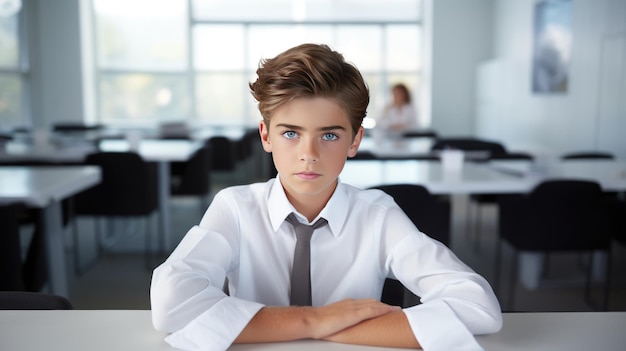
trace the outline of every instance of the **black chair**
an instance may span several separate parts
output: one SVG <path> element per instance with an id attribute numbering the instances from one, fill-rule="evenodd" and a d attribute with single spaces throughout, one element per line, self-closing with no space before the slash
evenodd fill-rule
<path id="1" fill-rule="evenodd" d="M 611 160 L 616 158 L 612 153 L 608 152 L 600 151 L 578 151 L 576 152 L 572 152 L 564 154 L 561 157 L 562 160 L 588 159 L 606 159 Z"/>
<path id="2" fill-rule="evenodd" d="M 376 160 L 378 159 L 375 154 L 370 151 L 366 151 L 365 150 L 361 151 L 358 151 L 354 157 L 346 159 L 349 161 L 368 160 Z"/>
<path id="3" fill-rule="evenodd" d="M 436 139 L 431 147 L 431 151 L 441 151 L 447 149 L 455 149 L 467 152 L 485 152 L 485 157 L 481 159 L 479 158 L 476 160 L 487 160 L 491 157 L 508 153 L 503 144 L 499 143 L 499 142 L 472 137 L 441 137 Z"/>
<path id="4" fill-rule="evenodd" d="M 577 180 L 547 180 L 536 186 L 529 194 L 501 196 L 499 200 L 500 211 L 499 218 L 499 240 L 496 247 L 495 280 L 494 287 L 499 285 L 502 243 L 508 243 L 514 250 L 512 269 L 510 276 L 509 303 L 513 308 L 517 273 L 517 252 L 522 251 L 548 253 L 555 252 L 570 252 L 574 253 L 587 252 L 592 255 L 594 251 L 603 251 L 607 254 L 604 299 L 600 309 L 606 310 L 608 306 L 610 279 L 612 226 L 610 212 L 610 204 L 602 194 L 602 190 L 596 182 Z M 591 299 L 592 267 L 591 258 L 586 273 L 585 299 L 590 306 L 598 308 Z"/>
<path id="5" fill-rule="evenodd" d="M 158 181 L 157 164 L 144 161 L 139 155 L 133 152 L 98 152 L 87 156 L 84 164 L 99 166 L 102 171 L 102 179 L 99 184 L 76 195 L 74 200 L 75 206 L 75 215 L 80 216 L 95 216 L 96 235 L 98 235 L 100 226 L 97 219 L 101 217 L 120 217 L 124 218 L 139 217 L 146 217 L 145 245 L 146 263 L 149 268 L 151 259 L 151 239 L 150 216 L 158 210 Z M 79 243 L 79 236 L 75 227 L 74 233 L 75 263 L 79 273 L 83 270 L 78 253 Z"/>
<path id="6" fill-rule="evenodd" d="M 497 205 L 499 194 L 481 194 L 478 193 L 469 195 L 468 202 L 466 231 L 469 238 L 474 234 L 475 247 L 478 251 L 480 247 L 482 232 L 482 205 Z M 504 153 L 498 153 L 489 157 L 489 161 L 506 160 L 524 160 L 532 162 L 534 158 L 531 154 L 522 152 L 508 152 Z M 471 211 L 473 207 L 476 211 Z"/>
<path id="7" fill-rule="evenodd" d="M 574 152 L 565 153 L 561 157 L 562 161 L 590 160 L 613 160 L 616 158 L 612 153 L 604 151 L 576 151 Z M 609 198 L 619 199 L 619 192 L 605 192 L 605 197 Z"/>
<path id="8" fill-rule="evenodd" d="M 0 310 L 72 310 L 73 306 L 69 300 L 64 297 L 56 295 L 43 293 L 18 291 L 0 291 Z"/>
<path id="9" fill-rule="evenodd" d="M 613 201 L 612 202 L 613 206 L 612 207 L 613 211 L 611 213 L 613 220 L 613 239 L 620 244 L 626 246 L 626 200 L 622 199 Z"/>
<path id="10" fill-rule="evenodd" d="M 171 181 L 170 191 L 172 196 L 198 196 L 200 199 L 200 205 L 203 212 L 208 202 L 208 198 L 210 191 L 210 181 L 211 159 L 212 155 L 210 147 L 205 145 L 196 151 L 188 161 L 182 162 L 172 162 L 170 166 L 170 177 Z"/>
<path id="11" fill-rule="evenodd" d="M 396 184 L 392 185 L 383 185 L 372 187 L 372 189 L 379 189 L 390 195 L 416 226 L 421 231 L 444 244 L 449 246 L 450 240 L 450 221 L 451 205 L 447 198 L 432 195 L 426 188 L 420 185 L 412 184 Z M 419 298 L 401 284 L 398 280 L 392 279 L 387 279 L 384 285 L 381 300 L 386 303 L 406 307 L 418 303 Z"/>
<path id="12" fill-rule="evenodd" d="M 22 272 L 22 260 L 20 240 L 20 216 L 23 211 L 23 206 L 20 204 L 10 204 L 6 205 L 0 205 L 0 226 L 1 230 L 0 241 L 0 291 L 11 290 L 24 290 L 24 284 Z"/>
<path id="13" fill-rule="evenodd" d="M 268 154 L 262 149 L 262 145 L 258 128 L 251 128 L 246 129 L 241 139 L 236 142 L 237 159 L 245 165 L 248 181 L 252 182 L 260 180 L 265 180 L 276 175 L 271 172 L 274 167 L 268 168 L 268 162 L 267 164 Z"/>
<path id="14" fill-rule="evenodd" d="M 231 171 L 235 169 L 237 157 L 235 144 L 228 137 L 222 136 L 215 136 L 208 139 L 207 142 L 212 152 L 212 170 L 219 171 Z"/>
<path id="15" fill-rule="evenodd" d="M 407 131 L 402 133 L 402 136 L 405 137 L 411 138 L 416 137 L 421 138 L 419 137 L 428 138 L 437 138 L 438 136 L 437 132 L 436 132 L 432 130 L 410 130 L 412 131 Z"/>
<path id="16" fill-rule="evenodd" d="M 54 124 L 52 128 L 54 132 L 59 132 L 63 133 L 72 132 L 84 132 L 91 131 L 100 130 L 104 128 L 104 126 L 100 124 L 87 124 L 76 122 L 60 122 L 55 124 Z"/>

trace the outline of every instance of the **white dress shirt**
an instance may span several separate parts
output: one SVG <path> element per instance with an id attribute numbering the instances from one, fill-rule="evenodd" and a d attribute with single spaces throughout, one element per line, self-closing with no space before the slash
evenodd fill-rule
<path id="1" fill-rule="evenodd" d="M 362 190 L 339 182 L 333 195 L 318 217 L 326 218 L 329 225 L 316 230 L 311 241 L 311 269 L 312 301 L 314 306 L 322 306 L 348 298 L 380 298 L 385 277 L 397 278 L 421 299 L 422 304 L 404 310 L 415 336 L 425 350 L 482 350 L 472 335 L 499 331 L 502 323 L 500 306 L 488 282 L 465 265 L 444 245 L 421 233 L 388 195 L 379 190 Z M 153 323 L 157 329 L 171 333 L 165 340 L 172 346 L 187 350 L 226 350 L 262 306 L 289 306 L 290 275 L 296 238 L 293 228 L 285 219 L 294 210 L 277 178 L 267 182 L 222 189 L 214 198 L 199 225 L 192 227 L 168 259 L 153 272 L 151 295 Z M 230 296 L 222 291 L 227 276 Z M 298 214 L 302 222 L 307 222 L 304 216 Z"/>

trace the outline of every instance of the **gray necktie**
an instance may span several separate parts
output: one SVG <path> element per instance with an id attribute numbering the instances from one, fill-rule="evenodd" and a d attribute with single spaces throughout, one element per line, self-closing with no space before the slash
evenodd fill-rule
<path id="1" fill-rule="evenodd" d="M 294 252 L 294 257 L 291 278 L 291 294 L 290 301 L 291 305 L 300 306 L 311 306 L 312 302 L 310 272 L 310 240 L 314 230 L 327 224 L 327 221 L 322 217 L 312 225 L 303 224 L 299 222 L 295 214 L 291 213 L 286 220 L 293 225 L 296 233 L 297 240 Z"/>

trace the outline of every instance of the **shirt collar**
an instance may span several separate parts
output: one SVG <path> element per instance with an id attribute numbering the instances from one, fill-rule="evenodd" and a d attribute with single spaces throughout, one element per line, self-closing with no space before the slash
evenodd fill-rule
<path id="1" fill-rule="evenodd" d="M 329 227 L 333 236 L 337 237 L 340 233 L 347 219 L 348 205 L 348 197 L 347 192 L 343 184 L 339 181 L 336 189 L 326 205 L 314 221 L 321 217 L 325 218 L 328 222 Z M 289 214 L 293 212 L 298 213 L 288 199 L 280 182 L 279 175 L 270 185 L 268 192 L 268 205 L 270 220 L 273 229 L 277 231 Z"/>

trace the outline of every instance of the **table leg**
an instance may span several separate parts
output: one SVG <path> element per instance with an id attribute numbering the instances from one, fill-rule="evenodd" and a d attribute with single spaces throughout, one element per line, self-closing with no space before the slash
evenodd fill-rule
<path id="1" fill-rule="evenodd" d="M 519 278 L 522 284 L 529 290 L 536 290 L 539 286 L 543 269 L 545 257 L 544 253 L 530 252 L 521 252 L 519 255 Z"/>
<path id="2" fill-rule="evenodd" d="M 61 202 L 57 201 L 52 201 L 49 205 L 42 209 L 42 213 L 44 226 L 43 231 L 43 237 L 45 241 L 46 258 L 48 275 L 48 281 L 50 292 L 53 294 L 69 297 L 66 267 L 66 261 L 64 248 Z"/>
<path id="3" fill-rule="evenodd" d="M 159 244 L 159 249 L 160 253 L 168 253 L 170 248 L 171 227 L 170 226 L 170 214 L 169 210 L 170 202 L 170 165 L 168 161 L 158 161 L 159 185 L 159 195 L 160 229 L 158 232 L 162 234 Z"/>

